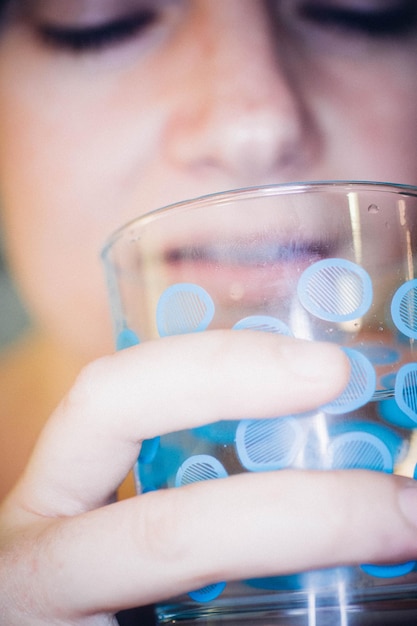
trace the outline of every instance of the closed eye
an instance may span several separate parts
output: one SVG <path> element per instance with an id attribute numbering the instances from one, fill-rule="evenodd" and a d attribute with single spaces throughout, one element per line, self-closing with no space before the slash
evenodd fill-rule
<path id="1" fill-rule="evenodd" d="M 153 25 L 158 20 L 158 13 L 150 9 L 99 25 L 89 26 L 62 26 L 47 24 L 41 24 L 38 29 L 41 39 L 51 47 L 63 49 L 73 53 L 98 52 L 125 42 L 141 34 Z"/>
<path id="2" fill-rule="evenodd" d="M 413 0 L 407 0 L 398 3 L 391 7 L 381 9 L 371 10 L 329 5 L 324 2 L 304 2 L 299 9 L 299 14 L 303 18 L 322 27 L 332 27 L 354 33 L 358 33 L 372 37 L 393 37 L 410 33 L 416 28 L 417 16 L 417 2 Z"/>

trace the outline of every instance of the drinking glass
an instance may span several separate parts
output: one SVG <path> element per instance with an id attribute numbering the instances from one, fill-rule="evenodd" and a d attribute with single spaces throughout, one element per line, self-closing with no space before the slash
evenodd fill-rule
<path id="1" fill-rule="evenodd" d="M 241 472 L 283 471 L 287 468 L 323 470 L 360 469 L 417 477 L 417 367 L 415 341 L 417 337 L 417 283 L 415 257 L 417 249 L 417 188 L 380 183 L 339 181 L 257 187 L 209 195 L 156 210 L 125 225 L 110 237 L 103 250 L 117 349 L 124 349 L 142 342 L 174 335 L 222 329 L 280 334 L 311 341 L 327 341 L 339 344 L 351 361 L 350 381 L 337 399 L 306 413 L 263 419 L 234 419 L 166 435 L 144 442 L 135 469 L 138 492 L 181 487 L 192 482 L 222 478 Z M 417 564 L 412 561 L 386 565 L 366 563 L 356 567 L 345 567 L 236 582 L 220 581 L 158 605 L 157 612 L 160 623 L 183 622 L 205 624 L 213 622 L 298 625 L 417 624 Z"/>

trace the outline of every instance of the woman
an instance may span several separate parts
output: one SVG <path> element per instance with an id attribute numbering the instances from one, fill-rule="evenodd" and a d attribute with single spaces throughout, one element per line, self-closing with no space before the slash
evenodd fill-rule
<path id="1" fill-rule="evenodd" d="M 6 0 L 0 42 L 0 187 L 9 262 L 35 322 L 34 332 L 4 358 L 1 372 L 2 484 L 7 492 L 23 470 L 23 474 L 4 502 L 1 514 L 0 610 L 7 624 L 110 624 L 119 609 L 146 604 L 217 580 L 284 573 L 291 567 L 302 568 L 417 558 L 417 492 L 408 480 L 364 472 L 360 482 L 349 473 L 272 473 L 266 477 L 236 476 L 213 488 L 209 483 L 112 503 L 116 491 L 137 456 L 142 439 L 199 423 L 191 408 L 194 397 L 207 398 L 207 421 L 229 416 L 257 416 L 302 411 L 336 397 L 347 381 L 347 364 L 336 348 L 262 335 L 224 333 L 171 338 L 114 355 L 98 251 L 108 233 L 132 217 L 168 203 L 208 192 L 254 184 L 319 179 L 365 179 L 417 184 L 417 12 L 413 1 L 335 0 L 226 0 L 70 0 Z M 257 400 L 247 396 L 249 365 L 277 371 L 273 388 L 266 383 Z M 203 547 L 198 541 L 201 502 L 209 503 L 211 535 Z M 157 402 L 148 389 L 175 376 L 178 384 Z M 279 514 L 270 492 L 280 493 L 280 508 L 289 510 L 278 531 L 266 523 Z M 253 515 L 243 524 L 242 500 L 253 499 Z M 232 394 L 227 373 L 232 364 L 240 374 Z M 183 373 L 189 361 L 193 363 L 192 390 Z M 52 413 L 28 464 L 27 458 L 46 419 Z M 297 525 L 301 512 L 291 499 L 297 492 L 306 526 Z M 307 532 L 316 540 L 307 550 L 301 539 Z M 221 540 L 226 547 L 221 554 L 210 548 Z M 276 553 L 274 572 L 269 567 L 271 551 Z M 289 368 L 300 373 L 297 380 L 288 377 Z M 375 505 L 368 508 L 368 493 L 373 492 Z M 219 351 L 229 356 L 218 364 Z M 241 542 L 251 547 L 242 555 Z"/>

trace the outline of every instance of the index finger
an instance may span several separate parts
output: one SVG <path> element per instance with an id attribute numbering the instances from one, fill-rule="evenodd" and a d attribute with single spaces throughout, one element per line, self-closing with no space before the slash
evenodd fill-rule
<path id="1" fill-rule="evenodd" d="M 336 397 L 346 385 L 349 369 L 348 360 L 339 348 L 331 344 L 308 342 L 254 332 L 213 331 L 206 333 L 157 340 L 97 361 L 85 369 L 70 393 L 57 409 L 45 429 L 17 492 L 27 507 L 45 516 L 72 515 L 97 507 L 108 501 L 136 460 L 142 440 L 160 435 L 225 419 L 263 418 L 310 410 Z"/>

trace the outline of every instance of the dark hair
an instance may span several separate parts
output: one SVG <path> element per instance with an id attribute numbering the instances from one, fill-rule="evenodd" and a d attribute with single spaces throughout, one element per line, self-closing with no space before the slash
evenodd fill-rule
<path id="1" fill-rule="evenodd" d="M 0 0 L 0 20 L 2 20 L 5 18 L 6 10 L 12 6 L 12 3 L 15 4 L 15 0 Z M 1 21 L 0 24 L 1 26 Z"/>

